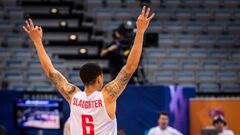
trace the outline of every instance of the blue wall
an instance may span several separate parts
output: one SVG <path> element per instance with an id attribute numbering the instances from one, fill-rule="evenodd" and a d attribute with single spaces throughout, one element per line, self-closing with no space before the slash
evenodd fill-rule
<path id="1" fill-rule="evenodd" d="M 186 135 L 188 135 L 189 127 L 188 112 L 188 99 L 195 96 L 195 92 L 194 89 L 188 88 L 183 88 L 171 86 L 172 87 L 160 86 L 128 86 L 119 98 L 117 106 L 117 113 L 118 129 L 125 129 L 128 135 L 142 135 L 150 128 L 157 125 L 157 121 L 158 117 L 160 111 L 166 111 L 170 113 L 170 125 L 178 129 Z M 8 134 L 13 135 L 19 135 L 21 134 L 18 129 L 15 128 L 14 124 L 13 103 L 14 99 L 18 98 L 22 98 L 23 92 L 9 91 L 0 91 L 0 125 L 4 125 L 8 130 Z M 69 109 L 68 105 L 64 100 L 63 107 L 63 119 L 66 120 L 69 115 Z M 62 135 L 62 130 L 47 130 L 42 133 L 45 135 Z M 24 133 L 24 134 L 29 135 L 36 135 L 36 130 L 32 130 Z"/>
<path id="2" fill-rule="evenodd" d="M 119 98 L 117 107 L 117 111 L 118 129 L 126 129 L 127 135 L 142 135 L 153 126 L 157 126 L 157 122 L 159 115 L 159 111 L 167 111 L 170 115 L 170 125 L 176 128 L 181 131 L 185 135 L 189 134 L 189 116 L 188 112 L 189 112 L 188 108 L 189 98 L 195 96 L 195 90 L 191 88 L 185 88 L 170 86 L 171 87 L 161 86 L 141 86 L 137 87 L 135 86 L 133 87 L 128 87 Z"/>

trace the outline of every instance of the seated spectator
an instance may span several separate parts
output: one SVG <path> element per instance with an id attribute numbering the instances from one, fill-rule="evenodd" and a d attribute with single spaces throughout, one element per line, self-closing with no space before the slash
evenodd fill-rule
<path id="1" fill-rule="evenodd" d="M 222 115 L 218 116 L 215 116 L 213 119 L 213 123 L 214 129 L 215 127 L 218 132 L 218 135 L 234 135 L 233 131 L 227 129 L 226 126 L 227 125 L 226 121 L 225 121 L 223 116 Z"/>

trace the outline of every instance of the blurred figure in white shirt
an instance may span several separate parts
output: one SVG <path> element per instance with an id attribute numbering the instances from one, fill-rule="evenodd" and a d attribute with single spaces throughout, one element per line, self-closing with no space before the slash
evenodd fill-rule
<path id="1" fill-rule="evenodd" d="M 158 123 L 159 125 L 150 129 L 148 135 L 184 135 L 177 130 L 172 127 L 168 126 L 169 122 L 169 118 L 168 113 L 164 112 L 161 112 L 159 116 Z"/>

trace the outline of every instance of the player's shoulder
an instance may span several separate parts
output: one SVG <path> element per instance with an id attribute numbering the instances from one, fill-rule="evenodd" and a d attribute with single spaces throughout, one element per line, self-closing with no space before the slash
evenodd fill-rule
<path id="1" fill-rule="evenodd" d="M 183 135 L 181 132 L 176 129 L 172 127 L 168 126 L 168 130 L 173 133 L 177 135 Z"/>

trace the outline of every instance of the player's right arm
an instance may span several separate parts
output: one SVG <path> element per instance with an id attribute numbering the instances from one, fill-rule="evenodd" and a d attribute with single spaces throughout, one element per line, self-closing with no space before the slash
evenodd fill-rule
<path id="1" fill-rule="evenodd" d="M 154 16 L 155 15 L 154 13 L 150 16 L 149 17 L 150 9 L 149 7 L 146 12 L 146 7 L 144 6 L 141 13 L 138 18 L 137 21 L 137 30 L 133 46 L 128 57 L 127 62 L 121 70 L 115 79 L 106 85 L 103 89 L 103 93 L 105 98 L 108 103 L 111 103 L 117 100 L 117 99 L 123 91 L 128 83 L 133 73 L 134 73 L 138 66 L 140 59 L 142 51 L 143 40 L 144 34 L 151 20 Z"/>
<path id="2" fill-rule="evenodd" d="M 33 20 L 29 19 L 25 21 L 26 23 L 26 25 L 22 27 L 29 36 L 33 42 L 37 51 L 38 57 L 39 59 L 43 69 L 48 78 L 52 81 L 58 90 L 68 102 L 69 103 L 70 103 L 73 96 L 78 90 L 78 88 L 72 84 L 69 83 L 65 78 L 59 71 L 55 69 L 51 61 L 44 48 L 42 41 L 42 34 L 43 36 L 42 28 L 38 26 L 34 26 L 32 21 Z"/>

